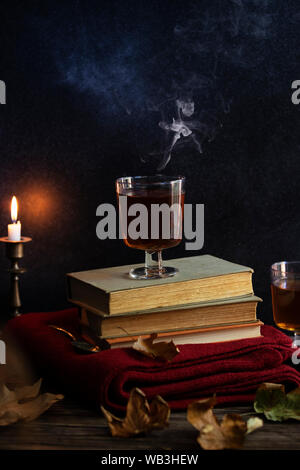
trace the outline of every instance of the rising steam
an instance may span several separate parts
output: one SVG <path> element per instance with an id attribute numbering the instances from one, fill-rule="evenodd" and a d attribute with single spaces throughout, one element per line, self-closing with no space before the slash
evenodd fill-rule
<path id="1" fill-rule="evenodd" d="M 174 149 L 178 143 L 190 143 L 198 153 L 203 153 L 203 142 L 212 140 L 221 126 L 220 115 L 229 112 L 233 97 L 239 87 L 238 78 L 256 68 L 263 61 L 262 48 L 272 36 L 271 28 L 274 17 L 274 9 L 270 1 L 246 0 L 223 0 L 210 3 L 203 1 L 200 6 L 194 6 L 189 17 L 181 25 L 177 24 L 174 29 L 174 39 L 177 53 L 174 58 L 179 61 L 178 68 L 172 77 L 170 88 L 175 96 L 173 100 L 175 110 L 171 118 L 159 121 L 158 125 L 166 132 L 167 143 L 157 170 L 162 171 L 170 161 Z M 160 105 L 159 112 L 165 113 Z M 182 99 L 188 94 L 190 99 Z M 166 60 L 166 55 L 159 58 Z"/>
<path id="2" fill-rule="evenodd" d="M 203 0 L 196 2 L 178 2 L 166 1 L 170 8 L 169 13 L 165 7 L 160 14 L 164 15 L 158 22 L 158 11 L 151 2 L 144 0 L 136 2 L 134 15 L 129 15 L 127 3 L 119 2 L 118 11 L 114 11 L 113 7 L 105 9 L 97 2 L 93 3 L 95 8 L 89 8 L 83 0 L 78 0 L 74 8 L 74 20 L 70 19 L 69 8 L 60 7 L 60 13 L 34 22 L 35 27 L 40 29 L 40 40 L 44 40 L 54 58 L 58 73 L 57 83 L 72 90 L 73 98 L 92 110 L 102 126 L 125 129 L 134 151 L 144 161 L 161 170 L 165 168 L 174 153 L 179 151 L 187 144 L 191 150 L 205 155 L 205 143 L 213 140 L 221 126 L 224 114 L 229 112 L 235 100 L 253 93 L 253 86 L 265 92 L 270 84 L 273 93 L 277 85 L 279 53 L 290 63 L 296 57 L 288 42 L 280 39 L 298 30 L 299 20 L 287 1 L 271 0 Z M 282 50 L 278 53 L 277 46 L 280 42 Z M 65 28 L 69 20 L 73 27 Z M 165 24 L 164 28 L 160 29 L 159 23 Z"/>
<path id="3" fill-rule="evenodd" d="M 194 143 L 198 151 L 202 154 L 202 148 L 201 144 L 196 135 L 194 131 L 198 131 L 201 127 L 200 122 L 189 120 L 184 120 L 183 117 L 191 117 L 194 112 L 194 102 L 191 101 L 187 102 L 180 100 L 176 100 L 177 112 L 177 119 L 173 118 L 172 122 L 170 123 L 163 121 L 159 121 L 159 126 L 163 129 L 169 134 L 171 134 L 171 143 L 168 148 L 164 151 L 163 159 L 157 169 L 158 171 L 162 171 L 167 165 L 171 158 L 172 151 L 178 140 L 182 138 L 190 137 Z"/>

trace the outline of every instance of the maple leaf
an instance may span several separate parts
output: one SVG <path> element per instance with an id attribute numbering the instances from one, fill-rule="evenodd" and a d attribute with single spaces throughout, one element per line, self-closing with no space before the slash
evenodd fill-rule
<path id="1" fill-rule="evenodd" d="M 170 409 L 167 403 L 159 396 L 155 397 L 150 404 L 148 402 L 144 393 L 139 388 L 135 388 L 131 391 L 126 410 L 126 415 L 124 419 L 118 418 L 101 406 L 102 411 L 107 420 L 112 436 L 127 437 L 149 432 L 155 429 L 162 429 L 168 426 L 168 422 L 170 414 Z"/>
<path id="2" fill-rule="evenodd" d="M 240 415 L 235 413 L 225 414 L 220 424 L 212 409 L 216 403 L 216 399 L 215 395 L 212 397 L 194 402 L 188 405 L 187 416 L 188 421 L 200 432 L 198 436 L 197 441 L 203 449 L 209 450 L 238 449 L 242 447 L 244 442 L 245 436 L 259 427 L 262 426 L 262 422 L 258 423 L 257 421 L 253 422 L 253 418 L 250 418 L 246 424 Z"/>
<path id="3" fill-rule="evenodd" d="M 34 420 L 56 402 L 62 399 L 64 395 L 56 395 L 49 393 L 40 394 L 41 379 L 34 384 L 30 386 L 19 387 L 14 390 L 10 390 L 4 383 L 0 384 L 0 426 L 6 426 L 21 421 L 26 422 Z"/>
<path id="4" fill-rule="evenodd" d="M 172 340 L 168 342 L 164 341 L 154 342 L 157 337 L 157 333 L 154 333 L 149 336 L 151 337 L 144 338 L 140 336 L 137 340 L 133 345 L 133 349 L 149 357 L 164 360 L 169 362 L 179 353 L 179 349 L 176 346 Z"/>

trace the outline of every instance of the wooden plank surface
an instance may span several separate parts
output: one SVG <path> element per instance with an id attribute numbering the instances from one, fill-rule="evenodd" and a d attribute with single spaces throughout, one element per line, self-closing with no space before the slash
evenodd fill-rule
<path id="1" fill-rule="evenodd" d="M 30 423 L 22 423 L 0 429 L 0 450 L 7 450 L 145 450 L 193 450 L 197 452 L 201 450 L 196 441 L 198 432 L 186 421 L 186 412 L 172 412 L 169 427 L 164 430 L 154 432 L 146 436 L 141 436 L 133 438 L 115 438 L 111 437 L 107 424 L 101 413 L 69 399 L 65 399 L 57 404 L 36 420 Z M 300 422 L 290 421 L 283 423 L 277 423 L 265 421 L 264 427 L 247 436 L 245 442 L 244 449 L 249 450 L 300 450 Z M 245 419 L 254 414 L 252 407 L 237 407 L 215 408 L 216 415 L 221 418 L 224 413 L 233 412 L 244 414 Z"/>

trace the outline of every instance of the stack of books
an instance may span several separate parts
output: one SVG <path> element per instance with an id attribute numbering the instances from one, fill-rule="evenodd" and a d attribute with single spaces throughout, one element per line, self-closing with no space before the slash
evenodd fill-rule
<path id="1" fill-rule="evenodd" d="M 260 336 L 260 328 L 262 324 L 256 317 L 257 304 L 262 300 L 253 293 L 252 279 L 253 269 L 209 255 L 203 255 L 171 260 L 165 263 L 178 268 L 179 272 L 175 277 L 151 280 L 132 280 L 127 273 L 134 266 L 121 266 L 67 274 L 67 292 L 68 300 L 80 307 L 80 320 L 83 334 L 107 341 L 111 348 L 132 346 L 139 336 L 147 336 L 155 332 L 160 340 L 172 340 L 176 344 L 189 344 L 226 341 Z"/>

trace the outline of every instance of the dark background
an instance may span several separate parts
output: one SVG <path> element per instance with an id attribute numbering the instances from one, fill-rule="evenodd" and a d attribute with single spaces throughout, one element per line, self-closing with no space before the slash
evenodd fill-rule
<path id="1" fill-rule="evenodd" d="M 23 265 L 29 269 L 20 282 L 24 311 L 50 310 L 66 306 L 65 273 L 75 271 L 143 261 L 143 254 L 129 249 L 119 240 L 99 241 L 96 236 L 96 207 L 103 202 L 115 203 L 114 180 L 118 176 L 155 173 L 169 136 L 157 124 L 163 119 L 171 120 L 175 114 L 175 99 L 189 99 L 195 102 L 195 118 L 199 124 L 195 133 L 203 148 L 201 155 L 190 138 L 179 140 L 164 174 L 185 174 L 187 181 L 186 203 L 205 203 L 205 245 L 200 252 L 185 252 L 183 244 L 164 253 L 166 258 L 208 253 L 253 267 L 255 293 L 264 299 L 259 315 L 263 321 L 272 322 L 269 282 L 269 267 L 272 262 L 287 259 L 299 259 L 299 180 L 300 158 L 299 107 L 291 103 L 291 82 L 300 78 L 300 18 L 297 1 L 256 0 L 186 1 L 167 0 L 113 1 L 107 2 L 84 0 L 68 2 L 54 1 L 2 2 L 0 34 L 1 52 L 0 78 L 7 83 L 7 104 L 0 106 L 0 231 L 5 236 L 10 218 L 10 199 L 14 193 L 19 201 L 23 235 L 31 236 L 34 240 L 26 247 Z M 0 293 L 2 305 L 6 305 L 8 288 L 7 262 L 3 252 L 1 256 Z"/>

